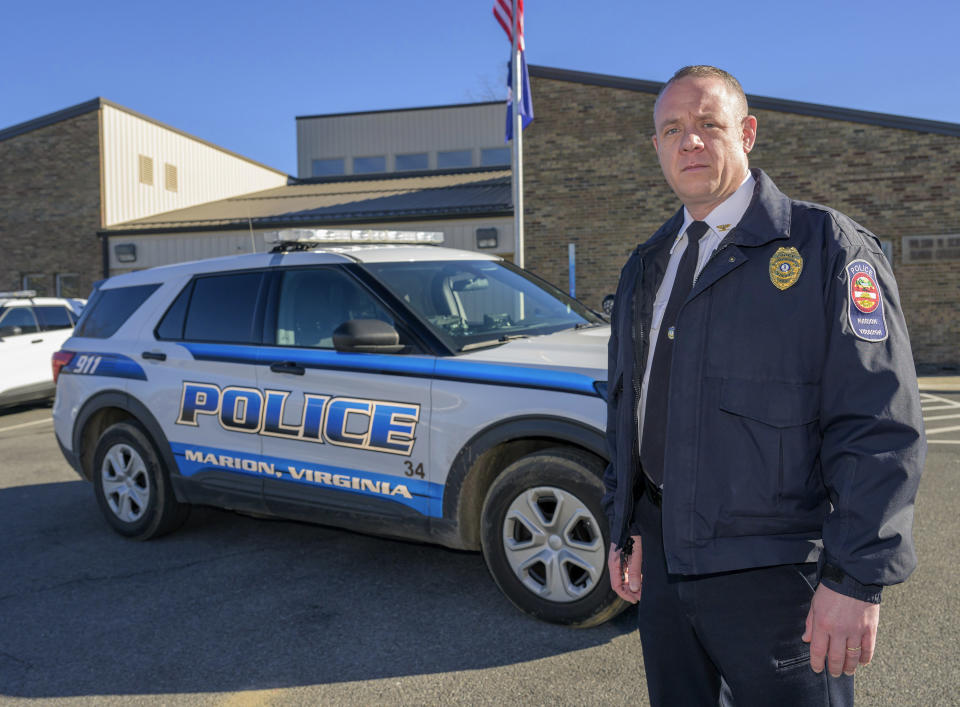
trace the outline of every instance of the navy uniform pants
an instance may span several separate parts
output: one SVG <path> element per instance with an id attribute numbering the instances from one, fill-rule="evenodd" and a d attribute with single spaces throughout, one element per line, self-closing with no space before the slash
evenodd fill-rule
<path id="1" fill-rule="evenodd" d="M 816 675 L 809 665 L 809 645 L 801 640 L 817 577 L 817 563 L 777 566 L 689 577 L 666 572 L 662 539 L 660 510 L 644 496 L 636 506 L 646 532 L 642 544 L 642 593 L 638 611 L 638 621 L 651 704 L 655 707 L 667 706 L 734 705 L 738 706 L 853 705 L 853 676 L 832 677 L 825 671 Z"/>

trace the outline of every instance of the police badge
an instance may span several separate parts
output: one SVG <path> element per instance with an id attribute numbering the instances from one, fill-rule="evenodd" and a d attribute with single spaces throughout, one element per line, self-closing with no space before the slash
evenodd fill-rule
<path id="1" fill-rule="evenodd" d="M 780 290 L 785 290 L 795 284 L 802 272 L 803 260 L 797 249 L 793 247 L 788 248 L 780 247 L 771 258 L 769 266 L 770 281 Z"/>

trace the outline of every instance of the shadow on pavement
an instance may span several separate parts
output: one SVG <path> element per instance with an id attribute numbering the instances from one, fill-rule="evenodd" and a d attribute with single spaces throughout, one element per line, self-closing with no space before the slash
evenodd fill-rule
<path id="1" fill-rule="evenodd" d="M 212 509 L 196 509 L 185 527 L 170 536 L 143 544 L 114 535 L 100 516 L 89 483 L 73 481 L 0 490 L 0 568 L 0 695 L 37 697 L 218 692 L 320 684 L 476 669 L 528 661 L 602 644 L 635 628 L 632 610 L 603 626 L 583 632 L 543 623 L 521 614 L 501 595 L 478 554 L 364 536 L 319 526 L 254 519 Z"/>

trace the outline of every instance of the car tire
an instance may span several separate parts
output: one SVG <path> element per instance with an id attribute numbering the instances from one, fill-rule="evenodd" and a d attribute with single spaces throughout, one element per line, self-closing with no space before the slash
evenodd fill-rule
<path id="1" fill-rule="evenodd" d="M 522 457 L 503 470 L 490 487 L 483 506 L 481 524 L 481 544 L 488 569 L 502 591 L 519 609 L 541 620 L 581 628 L 596 626 L 614 617 L 629 605 L 615 594 L 610 586 L 606 563 L 609 541 L 608 523 L 600 505 L 604 489 L 600 478 L 602 463 L 595 458 L 571 448 L 551 448 Z"/>
<path id="2" fill-rule="evenodd" d="M 189 505 L 178 502 L 172 490 L 168 472 L 146 431 L 135 421 L 124 421 L 112 425 L 101 434 L 95 449 L 93 475 L 95 492 L 99 506 L 109 524 L 121 535 L 141 540 L 147 540 L 169 533 L 183 524 L 189 514 Z"/>

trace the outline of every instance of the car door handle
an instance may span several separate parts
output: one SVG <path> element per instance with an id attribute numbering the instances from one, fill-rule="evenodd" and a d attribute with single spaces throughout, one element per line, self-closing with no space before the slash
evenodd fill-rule
<path id="1" fill-rule="evenodd" d="M 288 361 L 283 362 L 275 362 L 270 365 L 270 370 L 276 373 L 296 375 L 305 375 L 305 368 L 297 363 Z"/>
<path id="2" fill-rule="evenodd" d="M 161 361 L 166 361 L 166 354 L 161 352 L 144 351 L 141 355 L 143 359 L 147 359 Z"/>
<path id="3" fill-rule="evenodd" d="M 30 340 L 32 341 L 29 343 L 33 344 L 42 343 L 43 341 L 42 337 L 41 339 Z"/>

